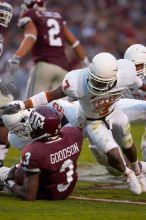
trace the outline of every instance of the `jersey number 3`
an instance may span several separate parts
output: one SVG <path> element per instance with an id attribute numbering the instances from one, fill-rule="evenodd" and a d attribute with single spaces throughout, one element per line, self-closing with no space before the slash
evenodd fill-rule
<path id="1" fill-rule="evenodd" d="M 57 185 L 57 189 L 59 192 L 63 192 L 63 191 L 67 190 L 67 189 L 73 180 L 72 174 L 73 176 L 73 170 L 74 166 L 72 160 L 69 159 L 65 161 L 64 162 L 61 167 L 60 172 L 64 172 L 66 168 L 70 169 L 66 172 L 66 176 L 67 184 L 59 184 Z"/>

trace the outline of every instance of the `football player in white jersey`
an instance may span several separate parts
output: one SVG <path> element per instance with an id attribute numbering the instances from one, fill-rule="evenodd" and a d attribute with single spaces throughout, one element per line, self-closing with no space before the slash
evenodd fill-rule
<path id="1" fill-rule="evenodd" d="M 86 68 L 72 71 L 67 74 L 64 79 L 61 86 L 52 91 L 41 92 L 25 101 L 18 104 L 3 106 L 0 108 L 1 114 L 13 113 L 23 109 L 35 107 L 41 104 L 46 104 L 50 101 L 68 96 L 78 100 L 78 109 L 77 114 L 79 121 L 76 126 L 83 127 L 83 132 L 88 139 L 91 147 L 93 146 L 94 150 L 100 151 L 107 156 L 108 162 L 112 167 L 116 169 L 127 177 L 127 182 L 131 192 L 135 194 L 141 194 L 142 191 L 146 193 L 146 180 L 140 168 L 135 145 L 134 145 L 130 130 L 130 125 L 127 117 L 123 112 L 116 108 L 116 102 L 120 99 L 122 94 L 130 85 L 134 84 L 139 88 L 146 89 L 141 79 L 136 76 L 136 69 L 134 65 L 131 61 L 124 59 L 117 60 L 112 54 L 104 52 L 96 55 L 90 64 L 89 68 Z M 130 163 L 132 169 L 128 168 L 122 154 L 120 147 L 121 147 Z"/>
<path id="2" fill-rule="evenodd" d="M 121 108 L 128 117 L 129 121 L 132 122 L 146 122 L 146 92 L 142 92 L 144 91 L 138 89 L 134 86 L 131 87 L 123 93 L 123 98 L 125 98 L 126 99 L 122 99 L 118 102 L 119 108 Z M 127 50 L 125 52 L 124 58 L 132 61 L 136 67 L 137 72 L 137 76 L 142 79 L 143 82 L 146 83 L 146 48 L 144 45 L 140 44 L 134 44 L 127 48 Z M 146 128 L 145 131 L 142 137 L 141 146 L 144 161 L 146 161 Z"/>
<path id="3" fill-rule="evenodd" d="M 0 57 L 2 56 L 4 41 L 4 34 L 11 20 L 12 16 L 12 6 L 8 3 L 6 1 L 0 0 Z M 13 100 L 15 95 L 16 95 L 16 89 L 13 82 L 12 82 L 8 80 L 2 80 L 0 77 L 0 106 L 4 105 L 8 103 Z M 3 125 L 1 118 L 0 119 L 0 168 L 3 164 L 5 157 L 8 150 L 9 144 L 7 138 L 8 131 L 7 130 Z"/>

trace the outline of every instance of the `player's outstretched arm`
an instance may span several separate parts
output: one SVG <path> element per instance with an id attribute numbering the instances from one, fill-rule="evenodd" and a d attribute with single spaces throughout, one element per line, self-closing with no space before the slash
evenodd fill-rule
<path id="1" fill-rule="evenodd" d="M 19 101 L 13 104 L 10 104 L 3 106 L 0 107 L 0 115 L 9 114 L 13 114 L 21 110 L 27 109 L 30 108 L 34 108 L 40 105 L 46 104 L 56 99 L 59 99 L 64 97 L 67 96 L 63 93 L 62 86 L 59 86 L 58 88 L 52 91 L 45 91 L 37 94 L 24 101 Z"/>

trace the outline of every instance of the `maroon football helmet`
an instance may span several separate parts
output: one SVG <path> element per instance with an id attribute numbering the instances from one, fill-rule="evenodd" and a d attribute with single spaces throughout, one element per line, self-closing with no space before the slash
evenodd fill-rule
<path id="1" fill-rule="evenodd" d="M 12 17 L 12 10 L 13 12 L 12 6 L 8 3 L 4 1 L 0 0 L 0 26 L 7 28 L 8 25 Z"/>
<path id="2" fill-rule="evenodd" d="M 29 122 L 31 129 L 31 135 L 32 139 L 36 139 L 35 140 L 44 138 L 45 137 L 52 137 L 58 135 L 61 127 L 61 120 L 59 115 L 55 110 L 55 109 L 46 105 L 41 105 L 36 108 L 36 109 L 32 111 L 29 118 Z"/>
<path id="3" fill-rule="evenodd" d="M 29 9 L 39 7 L 43 7 L 45 3 L 45 0 L 24 0 L 24 5 Z"/>

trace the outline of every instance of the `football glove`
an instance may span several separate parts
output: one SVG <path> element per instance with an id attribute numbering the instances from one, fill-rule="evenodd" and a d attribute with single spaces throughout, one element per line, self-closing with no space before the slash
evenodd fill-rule
<path id="1" fill-rule="evenodd" d="M 17 70 L 19 66 L 20 62 L 20 57 L 15 55 L 11 57 L 8 61 L 8 68 L 9 70 L 12 75 L 15 74 L 15 73 Z"/>
<path id="2" fill-rule="evenodd" d="M 25 109 L 25 105 L 23 101 L 17 100 L 15 101 L 13 101 L 8 104 L 9 105 L 4 105 L 0 107 L 0 116 L 6 114 L 12 114 L 16 113 L 21 110 L 24 110 Z"/>
<path id="3" fill-rule="evenodd" d="M 13 104 L 7 104 L 9 105 L 1 106 L 0 109 L 0 115 L 7 114 L 12 114 L 16 113 L 21 110 L 21 106 L 19 104 L 15 104 L 11 105 Z"/>
<path id="4" fill-rule="evenodd" d="M 7 96 L 11 94 L 13 97 L 16 97 L 17 91 L 16 86 L 15 88 L 14 82 L 10 81 L 6 81 L 4 80 L 0 82 L 0 90 L 2 94 L 2 95 Z"/>

